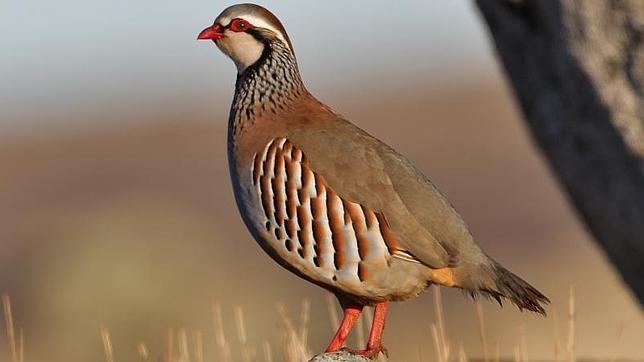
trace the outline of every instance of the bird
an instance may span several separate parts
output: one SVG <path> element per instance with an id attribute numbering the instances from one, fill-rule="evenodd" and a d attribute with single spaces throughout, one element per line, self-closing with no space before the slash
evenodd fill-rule
<path id="1" fill-rule="evenodd" d="M 236 64 L 237 73 L 233 98 L 228 121 L 227 148 L 230 173 L 236 203 L 244 223 L 261 248 L 280 265 L 302 278 L 334 293 L 343 309 L 343 318 L 325 352 L 334 352 L 342 349 L 349 333 L 365 306 L 373 306 L 373 320 L 366 347 L 354 352 L 372 359 L 385 351 L 382 339 L 389 302 L 403 301 L 418 296 L 431 285 L 460 288 L 475 298 L 480 295 L 495 299 L 501 306 L 503 299 L 508 300 L 519 308 L 545 315 L 545 306 L 550 300 L 534 287 L 496 262 L 477 245 L 462 218 L 436 186 L 407 159 L 391 147 L 352 123 L 313 96 L 304 85 L 290 38 L 280 20 L 263 6 L 245 3 L 229 6 L 196 38 L 211 41 Z"/>

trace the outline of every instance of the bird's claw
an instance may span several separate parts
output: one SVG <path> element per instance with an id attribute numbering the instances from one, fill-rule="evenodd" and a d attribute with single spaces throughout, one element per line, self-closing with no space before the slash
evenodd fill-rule
<path id="1" fill-rule="evenodd" d="M 342 348 L 342 350 L 346 351 L 353 354 L 359 355 L 365 357 L 369 359 L 375 359 L 380 355 L 378 354 L 383 353 L 387 358 L 389 357 L 388 350 L 382 345 L 378 345 L 377 347 L 365 349 L 366 350 L 356 350 L 348 348 Z"/>

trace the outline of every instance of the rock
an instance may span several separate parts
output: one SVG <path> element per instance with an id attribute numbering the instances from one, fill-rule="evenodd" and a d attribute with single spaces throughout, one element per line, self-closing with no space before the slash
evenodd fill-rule
<path id="1" fill-rule="evenodd" d="M 349 351 L 336 351 L 338 352 L 326 353 L 320 354 L 312 358 L 309 362 L 370 362 L 374 361 L 363 356 L 354 354 Z M 384 357 L 381 356 L 377 361 L 385 361 Z"/>

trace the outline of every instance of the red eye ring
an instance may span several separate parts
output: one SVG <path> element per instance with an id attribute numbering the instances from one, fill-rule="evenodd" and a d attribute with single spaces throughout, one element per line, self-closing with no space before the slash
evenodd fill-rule
<path id="1" fill-rule="evenodd" d="M 235 18 L 237 19 L 233 19 L 228 27 L 231 30 L 237 32 L 243 32 L 251 28 L 251 24 L 246 21 L 245 20 L 240 18 Z"/>

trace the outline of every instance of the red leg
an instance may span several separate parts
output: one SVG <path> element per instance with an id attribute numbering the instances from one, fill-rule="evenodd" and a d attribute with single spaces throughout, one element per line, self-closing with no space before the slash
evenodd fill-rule
<path id="1" fill-rule="evenodd" d="M 366 352 L 374 351 L 376 354 L 382 350 L 383 350 L 382 343 L 382 336 L 384 329 L 386 316 L 388 308 L 388 302 L 382 302 L 376 304 L 374 308 L 374 316 L 372 325 L 367 346 Z"/>
<path id="2" fill-rule="evenodd" d="M 355 323 L 359 317 L 361 312 L 362 312 L 363 306 L 352 306 L 344 308 L 344 315 L 341 323 L 329 345 L 326 350 L 326 352 L 334 352 L 340 349 L 344 343 L 352 328 Z"/>

